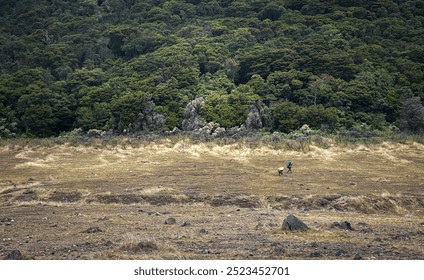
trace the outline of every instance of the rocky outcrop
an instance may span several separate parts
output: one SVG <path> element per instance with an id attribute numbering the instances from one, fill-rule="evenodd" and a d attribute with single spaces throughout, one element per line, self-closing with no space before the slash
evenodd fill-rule
<path id="1" fill-rule="evenodd" d="M 206 125 L 206 122 L 200 115 L 201 108 L 205 105 L 205 101 L 203 97 L 200 97 L 195 99 L 188 103 L 185 109 L 184 114 L 184 118 L 182 122 L 182 130 L 185 131 L 192 131 L 200 129 Z"/>

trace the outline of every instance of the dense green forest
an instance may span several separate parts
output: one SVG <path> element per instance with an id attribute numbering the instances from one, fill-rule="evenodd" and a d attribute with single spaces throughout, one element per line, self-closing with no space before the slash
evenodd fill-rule
<path id="1" fill-rule="evenodd" d="M 183 123 L 194 116 L 187 116 L 186 106 L 193 100 L 200 100 L 194 112 L 204 121 L 226 129 L 243 125 L 249 129 L 288 133 L 307 123 L 311 128 L 331 132 L 366 127 L 373 130 L 399 130 L 416 133 L 424 132 L 424 0 L 234 0 L 0 0 L 0 136 L 15 135 L 50 136 L 80 128 L 85 131 L 96 129 L 118 133 L 157 132 L 183 128 Z"/>

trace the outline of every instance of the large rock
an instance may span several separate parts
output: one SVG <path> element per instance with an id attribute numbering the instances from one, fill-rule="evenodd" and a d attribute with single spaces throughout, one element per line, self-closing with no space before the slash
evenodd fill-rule
<path id="1" fill-rule="evenodd" d="M 206 123 L 200 116 L 200 112 L 201 108 L 205 105 L 205 101 L 203 97 L 200 97 L 195 99 L 188 103 L 185 109 L 184 116 L 184 118 L 182 122 L 182 129 L 185 131 L 192 131 L 203 127 L 207 124 Z"/>
<path id="2" fill-rule="evenodd" d="M 252 107 L 249 112 L 245 123 L 247 129 L 259 129 L 263 127 L 261 116 L 259 111 L 256 107 Z"/>
<path id="3" fill-rule="evenodd" d="M 291 214 L 285 218 L 282 226 L 283 230 L 298 231 L 306 231 L 308 228 L 308 226 L 296 217 L 293 215 Z"/>

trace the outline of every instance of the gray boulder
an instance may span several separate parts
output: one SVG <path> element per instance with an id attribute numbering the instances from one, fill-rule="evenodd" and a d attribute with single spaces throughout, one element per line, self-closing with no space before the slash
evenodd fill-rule
<path id="1" fill-rule="evenodd" d="M 176 219 L 172 217 L 169 218 L 168 217 L 165 221 L 165 224 L 172 225 L 170 224 L 175 224 L 176 223 Z"/>
<path id="2" fill-rule="evenodd" d="M 258 129 L 262 128 L 263 124 L 262 123 L 262 119 L 259 111 L 256 107 L 252 107 L 249 112 L 247 117 L 245 123 L 247 129 Z"/>
<path id="3" fill-rule="evenodd" d="M 308 226 L 296 217 L 293 215 L 291 214 L 285 218 L 282 226 L 283 230 L 296 231 L 306 231 L 308 228 Z"/>
<path id="4" fill-rule="evenodd" d="M 200 117 L 200 112 L 201 108 L 205 105 L 205 101 L 203 97 L 200 97 L 195 99 L 188 103 L 185 109 L 184 114 L 184 118 L 182 122 L 182 129 L 185 131 L 192 131 L 203 127 L 207 124 L 206 123 L 204 119 Z"/>

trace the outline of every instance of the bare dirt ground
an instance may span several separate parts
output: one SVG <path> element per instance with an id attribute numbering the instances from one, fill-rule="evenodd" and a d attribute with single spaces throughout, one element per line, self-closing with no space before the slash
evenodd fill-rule
<path id="1" fill-rule="evenodd" d="M 137 146 L 114 146 L 92 147 L 64 145 L 44 146 L 3 145 L 0 149 L 0 258 L 5 258 L 12 250 L 19 250 L 25 259 L 406 259 L 424 259 L 424 146 L 416 143 L 402 144 L 384 143 L 379 145 L 320 148 L 311 146 L 307 152 L 300 152 L 263 147 L 250 149 L 241 145 L 192 144 L 185 141 L 174 143 L 144 144 Z M 291 213 L 307 224 L 309 230 L 303 232 L 282 230 L 282 222 Z M 293 173 L 279 176 L 276 169 L 289 159 L 294 162 Z M 347 221 L 353 229 L 340 227 Z"/>

